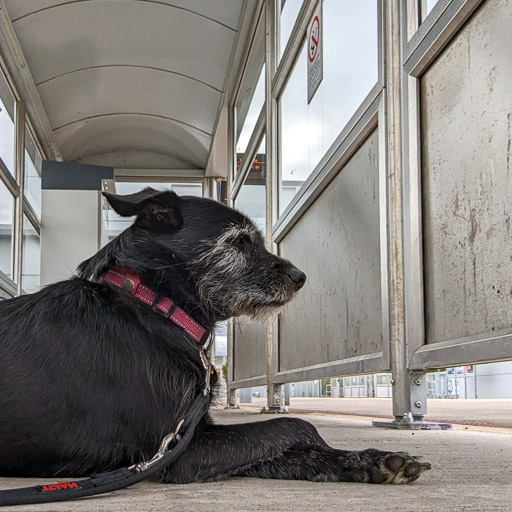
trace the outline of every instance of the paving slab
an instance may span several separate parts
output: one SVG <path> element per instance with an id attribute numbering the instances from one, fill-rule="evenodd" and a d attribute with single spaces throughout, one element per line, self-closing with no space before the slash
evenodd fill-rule
<path id="1" fill-rule="evenodd" d="M 434 422 L 512 428 L 512 399 L 429 399 L 427 403 L 427 411 L 426 420 Z M 308 413 L 319 412 L 327 414 L 365 416 L 376 418 L 383 418 L 392 419 L 392 402 L 390 398 L 342 398 L 320 397 L 291 397 L 290 402 L 290 412 L 297 413 Z M 266 398 L 260 398 L 254 397 L 251 404 L 241 404 L 246 407 L 263 408 L 266 404 Z"/>
<path id="2" fill-rule="evenodd" d="M 6 508 L 13 512 L 48 511 L 95 511 L 196 511 L 200 512 L 279 511 L 285 512 L 372 511 L 508 511 L 512 510 L 512 430 L 477 427 L 457 427 L 450 431 L 399 431 L 372 428 L 370 419 L 344 417 L 329 415 L 293 415 L 313 422 L 331 446 L 344 449 L 362 449 L 373 447 L 385 450 L 398 450 L 423 455 L 433 464 L 433 469 L 422 476 L 418 481 L 408 485 L 398 486 L 345 483 L 317 483 L 301 481 L 267 480 L 252 478 L 237 478 L 206 484 L 166 485 L 154 482 L 144 482 L 133 487 L 107 495 L 84 499 L 72 502 Z M 254 409 L 243 408 L 237 411 L 213 411 L 217 423 L 235 423 L 266 420 L 270 416 L 260 414 Z M 52 482 L 47 479 L 24 479 L 0 478 L 0 489 Z M 57 481 L 72 480 L 71 475 Z"/>

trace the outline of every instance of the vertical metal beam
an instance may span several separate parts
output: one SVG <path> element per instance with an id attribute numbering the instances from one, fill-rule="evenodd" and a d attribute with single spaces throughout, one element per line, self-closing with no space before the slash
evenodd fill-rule
<path id="1" fill-rule="evenodd" d="M 410 411 L 410 391 L 407 367 L 407 349 L 405 333 L 405 299 L 404 276 L 403 241 L 402 137 L 401 84 L 401 21 L 399 0 L 390 0 L 385 3 L 385 30 L 386 84 L 387 92 L 386 97 L 388 148 L 387 156 L 389 208 L 388 212 L 389 262 L 390 353 L 393 382 L 393 413 L 398 420 Z"/>
<path id="2" fill-rule="evenodd" d="M 423 303 L 417 296 L 422 287 L 421 256 L 421 237 L 419 171 L 419 137 L 418 133 L 419 113 L 417 82 L 402 69 L 402 54 L 413 29 L 418 23 L 418 7 L 413 0 L 394 0 L 385 3 L 386 71 L 386 103 L 387 111 L 386 126 L 388 157 L 388 183 L 389 205 L 388 213 L 389 247 L 390 351 L 393 391 L 393 413 L 396 422 L 372 422 L 376 426 L 417 429 L 434 427 L 422 421 L 426 413 L 427 385 L 425 373 L 414 373 L 410 371 L 410 356 L 423 341 Z M 436 428 L 450 428 L 449 424 L 436 424 Z"/>
<path id="3" fill-rule="evenodd" d="M 227 326 L 227 337 L 228 341 L 227 352 L 227 408 L 239 408 L 238 400 L 236 390 L 236 388 L 231 387 L 234 380 L 234 330 L 233 319 L 229 319 Z M 233 106 L 230 104 L 228 111 L 228 128 L 227 160 L 229 166 L 227 176 L 227 193 L 228 206 L 233 207 L 234 200 L 231 197 L 230 191 L 233 181 L 236 162 L 235 143 L 235 119 Z"/>
<path id="4" fill-rule="evenodd" d="M 266 0 L 265 13 L 265 91 L 266 101 L 265 105 L 266 113 L 266 153 L 267 157 L 266 176 L 266 241 L 268 250 L 274 253 L 278 252 L 277 246 L 272 242 L 272 228 L 277 219 L 278 211 L 278 196 L 279 192 L 278 173 L 277 100 L 272 97 L 272 83 L 276 72 L 278 55 L 279 6 L 277 0 Z M 274 383 L 274 376 L 278 369 L 278 319 L 274 319 L 267 327 L 267 412 L 282 412 L 284 404 L 283 386 Z"/>
<path id="5" fill-rule="evenodd" d="M 404 254 L 407 360 L 407 368 L 409 372 L 410 400 L 410 410 L 415 421 L 422 421 L 427 412 L 427 390 L 426 373 L 413 373 L 409 371 L 412 355 L 424 342 L 424 323 L 422 237 L 421 217 L 420 144 L 419 129 L 420 125 L 419 80 L 402 69 L 401 73 L 403 157 L 404 231 Z M 402 60 L 408 41 L 420 26 L 420 7 L 415 0 L 408 0 L 402 3 L 402 28 L 401 49 Z"/>
<path id="6" fill-rule="evenodd" d="M 17 285 L 17 294 L 20 295 L 22 290 L 21 284 L 22 272 L 22 253 L 23 231 L 23 216 L 24 184 L 25 130 L 25 105 L 23 101 L 18 101 L 16 105 L 15 124 L 15 174 L 20 192 L 16 200 L 15 215 L 14 224 L 15 228 L 14 239 L 14 255 L 13 278 Z"/>

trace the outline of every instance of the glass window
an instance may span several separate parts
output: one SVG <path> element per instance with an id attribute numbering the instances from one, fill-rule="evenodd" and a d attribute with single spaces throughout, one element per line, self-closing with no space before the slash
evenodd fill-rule
<path id="1" fill-rule="evenodd" d="M 28 127 L 25 129 L 25 160 L 24 169 L 25 173 L 24 180 L 24 189 L 25 197 L 39 217 L 41 213 L 41 178 L 42 156 Z"/>
<path id="2" fill-rule="evenodd" d="M 262 10 L 256 31 L 253 40 L 234 106 L 236 152 L 239 154 L 244 154 L 260 113 L 265 101 L 265 70 L 264 59 L 265 55 L 264 24 L 265 19 L 264 14 L 264 10 Z"/>
<path id="3" fill-rule="evenodd" d="M 147 187 L 153 188 L 157 190 L 173 190 L 179 195 L 202 197 L 203 194 L 202 183 L 184 183 L 146 182 L 116 182 L 116 194 L 125 195 L 135 193 Z M 132 224 L 136 217 L 123 217 L 119 215 L 110 208 L 105 201 L 105 208 L 103 211 L 103 224 L 102 243 L 104 244 L 113 239 Z"/>
<path id="4" fill-rule="evenodd" d="M 265 182 L 266 170 L 265 137 L 264 136 L 261 144 L 255 157 L 249 173 L 237 196 L 235 203 L 236 208 L 247 216 L 256 224 L 264 235 L 266 231 L 266 203 Z"/>
<path id="5" fill-rule="evenodd" d="M 33 293 L 39 290 L 40 286 L 40 235 L 27 217 L 23 214 L 23 230 L 22 253 L 22 276 L 21 285 L 23 290 L 27 293 Z"/>
<path id="6" fill-rule="evenodd" d="M 423 12 L 423 8 L 425 11 L 425 17 L 430 13 L 433 8 L 438 2 L 440 0 L 420 0 L 420 5 L 422 6 L 422 10 L 419 12 Z"/>
<path id="7" fill-rule="evenodd" d="M 376 379 L 377 385 L 389 385 L 390 383 L 390 375 L 382 374 L 378 374 Z"/>
<path id="8" fill-rule="evenodd" d="M 13 238 L 13 230 L 14 208 L 15 203 L 14 198 L 1 180 L 0 182 L 0 271 L 12 279 L 12 274 Z"/>
<path id="9" fill-rule="evenodd" d="M 378 80 L 378 2 L 374 0 L 362 0 L 355 2 L 348 0 L 323 0 L 323 79 L 308 106 L 307 99 L 307 81 L 306 48 L 304 44 L 280 100 L 281 140 L 281 170 L 282 187 L 280 195 L 280 214 L 284 211 L 294 194 L 311 173 Z"/>
<path id="10" fill-rule="evenodd" d="M 238 137 L 236 148 L 237 153 L 237 157 L 241 157 L 245 152 L 251 136 L 256 124 L 257 120 L 265 101 L 265 67 L 263 64 L 258 81 L 254 89 L 252 95 L 248 109 L 246 113 L 244 122 Z"/>
<path id="11" fill-rule="evenodd" d="M 279 56 L 282 57 L 300 10 L 303 0 L 282 0 L 281 8 L 279 34 L 280 48 Z"/>
<path id="12" fill-rule="evenodd" d="M 15 177 L 15 130 L 14 126 L 15 112 L 15 98 L 2 72 L 0 70 L 0 157 L 11 174 Z"/>

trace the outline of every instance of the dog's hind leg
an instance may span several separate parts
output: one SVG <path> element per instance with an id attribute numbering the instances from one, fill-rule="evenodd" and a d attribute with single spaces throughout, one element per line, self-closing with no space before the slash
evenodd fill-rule
<path id="1" fill-rule="evenodd" d="M 329 447 L 317 432 L 315 427 L 307 422 L 296 418 L 280 418 L 263 422 L 234 425 L 209 425 L 199 432 L 182 456 L 162 474 L 162 481 L 170 483 L 181 483 L 217 480 L 230 476 L 250 476 L 266 478 L 297 479 L 317 481 L 350 481 L 376 483 L 406 483 L 416 480 L 422 472 L 430 467 L 428 463 L 404 453 L 384 452 L 370 449 L 359 452 L 337 450 Z"/>

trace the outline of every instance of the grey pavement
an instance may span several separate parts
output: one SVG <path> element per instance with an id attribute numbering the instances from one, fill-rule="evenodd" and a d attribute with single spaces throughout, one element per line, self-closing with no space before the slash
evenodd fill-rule
<path id="1" fill-rule="evenodd" d="M 373 447 L 385 450 L 397 450 L 424 455 L 433 465 L 433 469 L 411 485 L 392 486 L 346 483 L 316 483 L 300 481 L 268 480 L 249 478 L 236 478 L 208 484 L 170 485 L 148 482 L 104 496 L 89 498 L 73 502 L 8 508 L 13 511 L 142 511 L 186 511 L 213 512 L 264 511 L 325 512 L 342 510 L 346 512 L 367 511 L 507 511 L 512 510 L 512 470 L 510 462 L 512 451 L 512 430 L 468 427 L 457 427 L 450 431 L 399 431 L 372 428 L 370 419 L 308 414 L 299 416 L 314 423 L 319 431 L 332 446 L 345 449 L 361 449 Z M 213 411 L 217 423 L 232 423 L 267 420 L 269 416 L 258 413 L 256 409 L 244 408 L 238 411 Z M 0 488 L 48 483 L 48 479 L 22 479 L 2 478 Z M 58 480 L 66 481 L 68 477 Z"/>
<path id="2" fill-rule="evenodd" d="M 512 428 L 512 399 L 428 399 L 426 421 L 454 423 L 464 425 L 490 426 L 508 428 Z M 316 413 L 359 416 L 365 416 L 377 418 L 392 418 L 392 404 L 390 398 L 337 398 L 291 397 L 290 402 L 289 412 L 300 413 Z M 252 407 L 260 409 L 266 404 L 266 398 L 254 398 L 251 404 L 241 404 L 246 407 Z"/>

